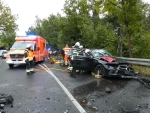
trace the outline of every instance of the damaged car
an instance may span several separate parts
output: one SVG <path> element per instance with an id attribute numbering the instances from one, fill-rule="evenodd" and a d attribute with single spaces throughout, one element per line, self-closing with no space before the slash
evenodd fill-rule
<path id="1" fill-rule="evenodd" d="M 110 53 L 105 50 L 101 49 L 92 49 L 94 50 L 86 49 L 72 49 L 68 54 L 69 59 L 71 64 L 72 70 L 71 69 L 70 74 L 75 74 L 73 73 L 77 71 L 75 70 L 83 70 L 87 72 L 93 72 L 102 76 L 103 77 L 113 77 L 130 78 L 134 78 L 136 76 L 133 69 L 128 62 L 120 61 L 116 61 L 116 60 Z M 78 55 L 74 55 L 73 52 L 74 51 L 78 51 Z"/>

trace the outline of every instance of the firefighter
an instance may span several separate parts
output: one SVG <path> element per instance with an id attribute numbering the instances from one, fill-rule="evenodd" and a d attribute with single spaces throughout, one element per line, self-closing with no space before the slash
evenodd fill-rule
<path id="1" fill-rule="evenodd" d="M 80 43 L 78 42 L 77 41 L 73 47 L 74 48 L 79 49 L 80 47 Z"/>
<path id="2" fill-rule="evenodd" d="M 31 48 L 31 44 L 28 44 L 26 47 L 25 51 L 24 52 L 25 59 L 26 65 L 26 72 L 28 75 L 34 73 L 35 73 L 34 70 L 33 65 L 34 67 L 34 63 L 33 59 L 34 55 L 33 54 L 33 50 Z"/>
<path id="3" fill-rule="evenodd" d="M 76 42 L 74 46 L 73 47 L 73 53 L 71 54 L 77 56 L 79 55 L 79 50 L 82 50 L 83 48 L 82 44 L 81 46 L 79 42 Z M 70 60 L 70 65 L 68 66 L 68 70 L 71 74 L 73 72 L 73 68 L 71 64 L 71 62 Z M 80 72 L 80 70 L 76 70 L 76 72 Z M 72 60 L 73 60 L 73 56 L 72 56 L 71 60 Z"/>
<path id="4" fill-rule="evenodd" d="M 68 65 L 69 61 L 67 54 L 70 50 L 71 48 L 70 49 L 67 43 L 64 49 L 63 47 L 64 55 L 64 61 L 65 65 Z"/>

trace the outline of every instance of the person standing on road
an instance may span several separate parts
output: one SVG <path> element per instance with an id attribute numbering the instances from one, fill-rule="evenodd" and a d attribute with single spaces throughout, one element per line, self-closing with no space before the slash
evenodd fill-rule
<path id="1" fill-rule="evenodd" d="M 67 54 L 70 50 L 71 48 L 70 49 L 67 43 L 64 49 L 63 47 L 64 55 L 64 61 L 66 66 L 69 62 L 69 60 Z"/>
<path id="2" fill-rule="evenodd" d="M 24 52 L 25 59 L 26 65 L 26 71 L 27 75 L 34 73 L 35 73 L 34 70 L 33 66 L 34 66 L 33 58 L 34 54 L 33 56 L 33 50 L 31 48 L 31 44 L 28 44 L 26 47 L 26 48 Z"/>
<path id="3" fill-rule="evenodd" d="M 72 57 L 70 59 L 70 64 L 67 69 L 68 69 L 69 72 L 72 72 L 73 70 L 73 68 L 71 64 L 72 64 L 73 56 L 73 55 L 78 56 L 80 54 L 80 50 L 84 49 L 83 48 L 82 44 L 81 46 L 80 43 L 81 42 L 76 42 L 74 46 L 72 46 Z M 82 72 L 82 70 L 76 70 L 76 72 Z"/>

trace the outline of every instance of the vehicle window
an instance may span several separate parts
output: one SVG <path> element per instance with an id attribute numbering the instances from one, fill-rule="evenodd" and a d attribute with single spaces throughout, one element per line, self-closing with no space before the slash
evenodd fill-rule
<path id="1" fill-rule="evenodd" d="M 108 56 L 112 56 L 109 52 L 105 51 L 103 52 Z"/>
<path id="2" fill-rule="evenodd" d="M 105 50 L 93 50 L 92 52 L 95 57 L 110 56 L 112 56 L 110 53 Z"/>
<path id="3" fill-rule="evenodd" d="M 78 55 L 80 56 L 83 56 L 83 53 L 81 52 L 80 51 Z"/>
<path id="4" fill-rule="evenodd" d="M 43 43 L 43 48 L 45 48 L 45 43 Z"/>
<path id="5" fill-rule="evenodd" d="M 34 44 L 34 51 L 36 48 L 36 44 Z"/>
<path id="6" fill-rule="evenodd" d="M 78 50 L 75 50 L 73 51 L 78 53 L 78 56 L 83 56 L 83 52 L 82 52 Z M 76 53 L 76 55 L 77 55 L 77 54 Z"/>
<path id="7" fill-rule="evenodd" d="M 18 49 L 16 50 L 20 49 L 18 50 L 26 49 L 27 44 L 31 44 L 33 48 L 34 43 L 32 42 L 15 42 L 11 48 L 11 49 L 15 50 Z"/>
<path id="8" fill-rule="evenodd" d="M 99 52 L 93 52 L 93 54 L 95 57 L 99 57 L 103 56 L 103 54 Z"/>
<path id="9" fill-rule="evenodd" d="M 2 52 L 5 53 L 7 53 L 7 51 Z"/>

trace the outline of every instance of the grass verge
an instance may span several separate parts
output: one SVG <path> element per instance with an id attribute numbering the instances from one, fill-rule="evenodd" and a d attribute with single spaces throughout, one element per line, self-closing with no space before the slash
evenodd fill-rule
<path id="1" fill-rule="evenodd" d="M 142 76 L 146 76 L 150 77 L 150 66 L 146 66 L 136 65 L 132 65 L 132 67 L 134 70 L 134 72 L 140 73 L 138 74 Z"/>

